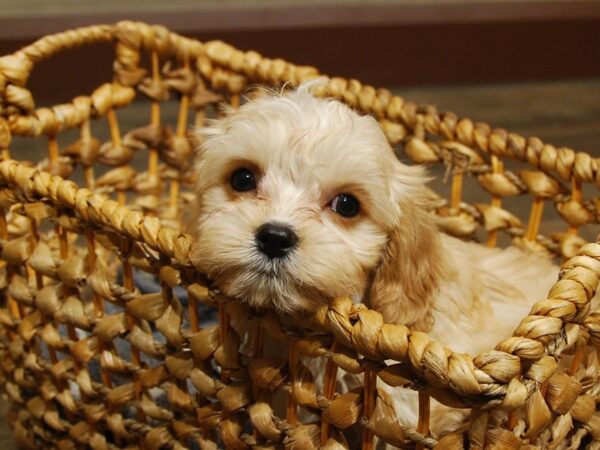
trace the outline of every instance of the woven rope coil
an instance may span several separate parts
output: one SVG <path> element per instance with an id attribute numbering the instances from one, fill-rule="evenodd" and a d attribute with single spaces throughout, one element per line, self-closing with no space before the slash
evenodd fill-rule
<path id="1" fill-rule="evenodd" d="M 560 276 L 546 299 L 536 303 L 513 336 L 475 358 L 452 352 L 423 333 L 398 325 L 384 324 L 381 315 L 345 298 L 336 299 L 311 316 L 289 317 L 253 311 L 235 300 L 223 298 L 194 267 L 190 254 L 191 238 L 176 227 L 190 198 L 185 188 L 194 180 L 189 161 L 193 144 L 186 132 L 190 113 L 198 125 L 222 99 L 236 107 L 245 88 L 257 83 L 294 85 L 318 76 L 318 70 L 238 50 L 222 42 L 201 43 L 143 23 L 121 22 L 115 25 L 92 26 L 46 37 L 12 55 L 0 58 L 0 146 L 5 160 L 0 163 L 0 238 L 2 244 L 0 282 L 4 295 L 0 312 L 2 381 L 11 405 L 10 419 L 20 444 L 31 449 L 46 445 L 62 448 L 84 445 L 99 449 L 128 447 L 273 448 L 352 448 L 340 430 L 361 429 L 363 448 L 373 448 L 375 437 L 400 447 L 473 448 L 577 448 L 583 441 L 600 437 L 600 422 L 594 406 L 598 394 L 600 315 L 589 312 L 600 274 L 600 245 L 583 241 L 578 229 L 598 221 L 598 200 L 584 200 L 581 183 L 598 183 L 598 161 L 587 154 L 547 144 L 412 103 L 354 80 L 331 78 L 318 94 L 337 98 L 379 119 L 390 141 L 418 163 L 444 163 L 452 168 L 452 196 L 447 200 L 432 193 L 435 212 L 444 219 L 447 232 L 466 238 L 482 227 L 491 246 L 501 231 L 518 244 L 542 248 L 566 258 Z M 97 42 L 112 42 L 115 46 L 114 79 L 89 94 L 52 108 L 38 108 L 26 82 L 36 63 L 59 52 Z M 428 431 L 429 396 L 456 408 L 473 408 L 466 428 L 439 438 Z M 399 426 L 388 395 L 376 385 L 377 378 L 397 389 L 418 389 L 420 421 L 416 428 Z M 12 136 L 48 137 L 48 158 L 35 166 L 9 159 Z M 115 111 L 133 103 L 140 94 L 151 101 L 150 125 L 121 134 Z M 538 233 L 545 201 L 553 202 L 568 228 L 548 237 Z M 534 199 L 528 224 L 502 207 L 502 197 L 529 194 Z M 491 197 L 490 203 L 470 205 L 462 200 L 461 185 L 470 174 Z M 160 122 L 160 103 L 174 96 L 179 100 L 178 124 L 173 131 Z M 363 388 L 336 393 L 338 369 L 365 376 Z M 287 359 L 263 354 L 268 339 L 288 342 L 290 351 Z M 91 134 L 90 120 L 106 120 L 111 138 L 103 143 Z M 81 138 L 60 150 L 57 134 L 78 127 Z M 304 360 L 323 360 L 322 389 L 317 387 L 318 377 Z M 507 159 L 528 163 L 525 170 L 507 170 L 501 162 Z M 142 151 L 148 154 L 148 170 L 135 166 L 132 159 Z M 67 179 L 82 169 L 85 189 Z M 143 273 L 155 280 L 150 293 L 141 283 Z M 278 410 L 277 396 L 287 397 L 286 413 Z M 511 412 L 503 423 L 494 418 L 495 411 Z M 299 411 L 311 411 L 317 420 L 300 418 Z M 150 54 L 150 68 L 145 68 L 143 54 Z M 111 168 L 97 178 L 101 165 Z M 568 358 L 569 369 L 558 368 Z M 207 319 L 217 314 L 217 324 Z"/>

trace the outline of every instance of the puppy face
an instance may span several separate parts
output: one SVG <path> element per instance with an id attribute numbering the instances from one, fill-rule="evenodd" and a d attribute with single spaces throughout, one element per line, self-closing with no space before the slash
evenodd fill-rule
<path id="1" fill-rule="evenodd" d="M 411 198 L 423 184 L 420 172 L 398 162 L 378 124 L 372 118 L 360 116 L 341 103 L 317 99 L 303 89 L 284 96 L 268 96 L 251 101 L 203 131 L 203 140 L 197 163 L 198 216 L 195 226 L 194 258 L 197 264 L 227 295 L 243 299 L 255 306 L 270 306 L 285 311 L 311 307 L 316 302 L 343 295 L 362 298 L 389 248 L 390 237 L 403 214 L 402 199 Z"/>

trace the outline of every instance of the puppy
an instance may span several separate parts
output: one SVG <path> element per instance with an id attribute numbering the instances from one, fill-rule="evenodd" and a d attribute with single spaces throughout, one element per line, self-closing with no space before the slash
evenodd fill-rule
<path id="1" fill-rule="evenodd" d="M 423 168 L 402 164 L 396 157 L 378 123 L 373 118 L 360 115 L 338 101 L 315 98 L 307 85 L 285 95 L 267 95 L 248 102 L 201 131 L 202 141 L 196 166 L 198 207 L 194 228 L 194 258 L 202 270 L 229 296 L 241 299 L 255 307 L 269 307 L 285 312 L 311 308 L 336 296 L 348 296 L 380 312 L 387 323 L 399 323 L 424 332 L 453 350 L 473 355 L 490 349 L 503 338 L 508 337 L 534 301 L 542 300 L 559 272 L 549 261 L 512 248 L 502 251 L 464 242 L 438 232 L 434 217 L 426 211 L 426 179 Z M 396 394 L 398 417 L 406 425 L 415 426 L 417 407 L 404 408 L 406 402 L 415 403 L 415 394 Z"/>

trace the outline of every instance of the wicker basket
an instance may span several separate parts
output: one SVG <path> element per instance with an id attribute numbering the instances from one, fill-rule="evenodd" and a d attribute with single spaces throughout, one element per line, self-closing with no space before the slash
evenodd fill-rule
<path id="1" fill-rule="evenodd" d="M 450 352 L 423 334 L 399 325 L 382 324 L 381 316 L 345 298 L 337 299 L 311 317 L 293 318 L 252 311 L 237 301 L 221 297 L 189 261 L 190 237 L 177 228 L 190 197 L 192 144 L 186 130 L 214 112 L 213 105 L 225 99 L 235 107 L 249 84 L 292 85 L 319 75 L 317 70 L 235 49 L 221 42 L 202 43 L 144 23 L 122 22 L 115 25 L 94 26 L 48 36 L 14 54 L 0 58 L 0 224 L 1 260 L 0 359 L 2 383 L 10 407 L 9 418 L 19 445 L 29 448 L 262 448 L 373 448 L 383 441 L 402 447 L 514 449 L 599 447 L 600 413 L 594 412 L 598 394 L 600 318 L 589 310 L 600 270 L 600 246 L 581 239 L 585 225 L 599 223 L 599 200 L 584 200 L 582 187 L 600 185 L 600 159 L 541 142 L 414 104 L 354 80 L 332 78 L 322 92 L 379 118 L 392 144 L 416 162 L 451 166 L 451 195 L 448 201 L 439 196 L 436 209 L 449 233 L 465 238 L 477 236 L 491 246 L 505 242 L 543 249 L 564 260 L 562 274 L 546 300 L 537 303 L 513 336 L 475 358 Z M 26 82 L 36 63 L 60 51 L 99 42 L 115 43 L 114 80 L 66 104 L 37 109 Z M 414 429 L 400 426 L 385 395 L 377 387 L 377 378 L 397 388 L 419 391 L 419 422 Z M 430 397 L 454 407 L 472 408 L 469 422 L 451 434 L 436 437 L 428 431 Z M 134 103 L 135 98 L 149 99 L 150 125 L 121 134 L 116 110 Z M 40 155 L 36 164 L 11 160 L 11 137 L 46 137 L 48 155 Z M 552 202 L 567 225 L 548 236 L 539 233 L 544 204 Z M 338 369 L 365 375 L 362 388 L 345 393 L 336 393 Z M 520 219 L 506 209 L 510 196 L 531 195 L 531 216 Z M 161 101 L 178 98 L 179 116 L 173 131 L 161 122 Z M 291 352 L 279 358 L 261 356 L 269 339 L 287 340 Z M 463 201 L 463 183 L 483 188 L 487 201 L 473 205 Z M 304 362 L 315 357 L 323 360 L 324 373 L 312 373 Z M 98 141 L 97 124 L 107 125 L 107 143 Z M 79 130 L 79 137 L 58 145 L 69 129 Z M 359 443 L 348 443 L 342 430 L 354 429 Z M 497 409 L 509 412 L 505 420 L 494 420 Z M 279 414 L 275 404 L 283 398 L 287 407 Z"/>

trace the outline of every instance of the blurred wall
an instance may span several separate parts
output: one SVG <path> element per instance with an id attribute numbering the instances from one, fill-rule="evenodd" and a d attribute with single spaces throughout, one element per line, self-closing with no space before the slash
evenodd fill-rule
<path id="1" fill-rule="evenodd" d="M 222 39 L 242 49 L 254 49 L 269 57 L 282 57 L 296 63 L 316 66 L 324 73 L 356 78 L 378 86 L 397 86 L 591 78 L 600 77 L 600 1 L 556 0 L 515 1 L 511 0 L 471 0 L 459 1 L 437 0 L 388 0 L 372 1 L 330 0 L 278 1 L 267 0 L 245 1 L 141 0 L 84 2 L 77 0 L 24 0 L 9 2 L 2 0 L 0 4 L 0 52 L 4 54 L 15 50 L 42 35 L 92 23 L 111 23 L 125 18 L 163 24 L 175 31 L 204 40 Z M 65 98 L 84 92 L 111 78 L 112 48 L 107 45 L 67 52 L 35 68 L 30 84 L 39 100 Z"/>

